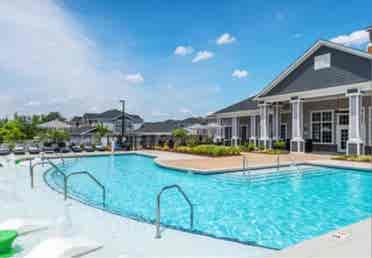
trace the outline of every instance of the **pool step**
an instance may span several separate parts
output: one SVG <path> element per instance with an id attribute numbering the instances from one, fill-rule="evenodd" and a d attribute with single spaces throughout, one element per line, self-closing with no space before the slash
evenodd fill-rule
<path id="1" fill-rule="evenodd" d="M 336 173 L 340 173 L 331 171 L 333 170 L 326 169 L 326 170 L 322 169 L 321 171 L 317 168 L 309 168 L 302 170 L 302 172 L 293 171 L 271 172 L 249 172 L 248 170 L 246 175 L 241 174 L 239 175 L 230 175 L 222 177 L 216 180 L 221 180 L 225 182 L 240 184 L 243 183 L 270 183 L 282 181 L 286 181 L 296 179 L 301 179 L 313 177 L 323 176 L 330 175 Z"/>

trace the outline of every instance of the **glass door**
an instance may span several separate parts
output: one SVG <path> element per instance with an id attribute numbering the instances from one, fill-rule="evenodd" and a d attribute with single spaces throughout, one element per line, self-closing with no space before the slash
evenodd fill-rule
<path id="1" fill-rule="evenodd" d="M 337 148 L 338 152 L 346 152 L 348 138 L 349 136 L 349 114 L 347 113 L 341 113 L 337 115 Z"/>

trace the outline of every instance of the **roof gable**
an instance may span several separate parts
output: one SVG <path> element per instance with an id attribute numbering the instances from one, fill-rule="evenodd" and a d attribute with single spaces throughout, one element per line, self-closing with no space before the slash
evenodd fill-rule
<path id="1" fill-rule="evenodd" d="M 253 99 L 256 97 L 251 97 L 249 98 L 244 100 L 227 107 L 220 110 L 214 113 L 215 114 L 227 113 L 240 111 L 245 110 L 256 110 L 257 108 L 257 102 Z"/>
<path id="2" fill-rule="evenodd" d="M 356 83 L 371 79 L 371 65 L 372 55 L 366 52 L 327 41 L 322 40 L 318 41 L 299 58 L 266 87 L 257 95 L 257 99 L 262 97 L 299 91 L 310 90 L 319 87 L 329 87 L 338 86 L 338 81 L 341 85 L 343 81 Z M 332 71 L 331 69 L 318 70 L 316 76 L 310 74 L 310 69 L 307 70 L 307 85 L 303 82 L 299 82 L 294 85 L 290 85 L 291 89 L 288 89 L 288 85 L 290 80 L 294 81 L 296 76 L 298 77 L 300 72 L 306 72 L 306 67 L 313 66 L 313 56 L 319 54 L 328 52 L 338 53 L 338 63 L 342 66 L 338 67 L 339 71 Z M 343 60 L 342 59 L 352 58 L 356 60 L 357 65 L 351 65 L 342 67 Z M 363 70 L 358 71 L 361 63 L 365 64 Z M 345 77 L 346 78 L 337 78 L 340 74 Z M 319 77 L 317 82 L 314 81 L 314 77 Z M 324 81 L 319 80 L 323 75 Z M 335 64 L 333 59 L 332 62 L 332 66 Z M 334 74 L 329 73 L 334 72 Z"/>

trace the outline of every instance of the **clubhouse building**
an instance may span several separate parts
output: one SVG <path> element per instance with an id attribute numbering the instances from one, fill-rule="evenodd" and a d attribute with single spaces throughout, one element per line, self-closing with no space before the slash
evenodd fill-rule
<path id="1" fill-rule="evenodd" d="M 257 95 L 213 113 L 213 117 L 217 119 L 218 126 L 217 137 L 222 143 L 235 145 L 248 142 L 271 148 L 274 141 L 281 139 L 286 141 L 289 150 L 293 152 L 303 152 L 307 151 L 339 153 L 346 153 L 350 155 L 359 155 L 372 152 L 372 27 L 368 27 L 370 41 L 367 52 L 337 44 L 329 41 L 319 40 L 298 59 Z"/>

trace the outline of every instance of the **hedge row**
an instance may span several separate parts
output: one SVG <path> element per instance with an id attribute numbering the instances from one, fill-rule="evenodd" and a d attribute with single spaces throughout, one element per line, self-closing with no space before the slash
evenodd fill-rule
<path id="1" fill-rule="evenodd" d="M 359 155 L 361 156 L 353 155 L 339 155 L 341 156 L 336 156 L 332 158 L 335 160 L 353 161 L 360 162 L 372 162 L 372 155 Z"/>
<path id="2" fill-rule="evenodd" d="M 190 154 L 202 155 L 209 156 L 217 157 L 226 156 L 231 156 L 240 155 L 240 148 L 234 147 L 223 146 L 213 145 L 199 145 L 194 147 L 180 146 L 175 148 L 175 151 L 178 152 Z"/>

